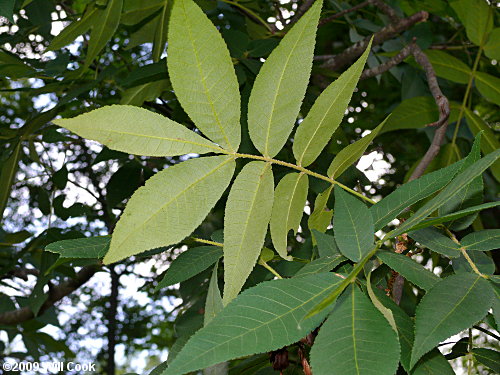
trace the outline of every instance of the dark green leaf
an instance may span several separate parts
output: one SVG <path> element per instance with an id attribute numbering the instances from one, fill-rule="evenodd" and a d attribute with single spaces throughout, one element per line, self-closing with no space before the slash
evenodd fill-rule
<path id="1" fill-rule="evenodd" d="M 310 230 L 315 237 L 320 257 L 340 255 L 339 250 L 334 237 L 330 235 L 322 233 L 314 229 Z"/>
<path id="2" fill-rule="evenodd" d="M 51 252 L 60 254 L 61 257 L 68 258 L 91 258 L 100 259 L 105 255 L 109 248 L 109 244 L 111 240 L 111 236 L 103 236 L 99 237 L 95 237 L 75 239 L 65 240 L 54 242 L 46 246 L 45 250 Z"/>
<path id="3" fill-rule="evenodd" d="M 494 372 L 498 374 L 500 373 L 500 352 L 491 349 L 481 348 L 473 348 L 472 351 L 474 357 L 478 362 L 492 370 Z"/>
<path id="4" fill-rule="evenodd" d="M 341 263 L 348 260 L 340 254 L 335 255 L 331 255 L 322 257 L 312 261 L 307 264 L 298 271 L 295 275 L 295 277 L 301 276 L 300 277 L 308 275 L 322 272 L 326 272 L 330 271 Z"/>
<path id="5" fill-rule="evenodd" d="M 469 250 L 483 251 L 487 251 L 496 249 L 500 247 L 500 229 L 487 229 L 478 232 L 474 232 L 466 236 L 460 241 L 462 246 Z"/>
<path id="6" fill-rule="evenodd" d="M 411 232 L 409 236 L 422 245 L 428 248 L 433 251 L 451 258 L 455 258 L 460 256 L 460 250 L 459 246 L 448 237 L 443 234 L 437 229 L 432 227 L 426 228 Z"/>
<path id="7" fill-rule="evenodd" d="M 492 258 L 486 254 L 482 252 L 478 251 L 468 251 L 467 249 L 467 253 L 471 259 L 475 264 L 480 272 L 487 274 L 493 274 L 495 270 L 495 264 Z M 461 254 L 458 258 L 452 260 L 452 266 L 456 273 L 464 272 L 468 272 L 472 273 L 474 271 L 465 257 Z"/>

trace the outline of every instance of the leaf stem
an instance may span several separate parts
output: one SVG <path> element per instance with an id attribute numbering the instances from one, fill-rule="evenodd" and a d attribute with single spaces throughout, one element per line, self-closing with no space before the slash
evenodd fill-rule
<path id="1" fill-rule="evenodd" d="M 355 281 L 357 276 L 364 267 L 367 262 L 373 257 L 381 246 L 383 242 L 378 240 L 375 247 L 360 260 L 355 266 L 351 272 L 340 284 L 333 292 L 324 299 L 309 312 L 304 319 L 307 319 L 315 315 L 323 310 L 336 300 L 336 299 L 345 289 L 348 286 Z"/>
<path id="2" fill-rule="evenodd" d="M 269 265 L 265 262 L 260 259 L 259 258 L 258 264 L 262 266 L 272 273 L 273 275 L 279 279 L 283 279 L 283 277 L 275 270 Z"/>
<path id="3" fill-rule="evenodd" d="M 237 158 L 245 158 L 259 160 L 288 167 L 317 178 L 328 182 L 332 184 L 337 185 L 341 188 L 354 195 L 374 205 L 376 202 L 360 193 L 331 178 L 327 176 L 314 172 L 303 167 L 298 165 L 267 157 L 258 155 L 247 154 L 239 153 L 234 153 L 233 156 Z"/>
<path id="4" fill-rule="evenodd" d="M 223 247 L 223 243 L 213 241 L 209 240 L 202 239 L 194 237 L 191 237 L 191 239 L 197 242 L 211 245 L 219 247 Z"/>

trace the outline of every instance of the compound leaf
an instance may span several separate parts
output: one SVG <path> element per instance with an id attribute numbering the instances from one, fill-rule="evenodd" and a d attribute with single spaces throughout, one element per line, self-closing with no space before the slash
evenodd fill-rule
<path id="1" fill-rule="evenodd" d="M 291 173 L 281 179 L 275 190 L 274 197 L 274 201 L 270 224 L 270 231 L 273 244 L 276 250 L 281 257 L 287 260 L 293 260 L 287 253 L 287 235 L 290 230 L 296 232 L 300 224 L 307 198 L 308 186 L 308 178 L 307 174 Z"/>
<path id="2" fill-rule="evenodd" d="M 493 290 L 487 281 L 478 275 L 470 273 L 460 273 L 446 278 L 441 281 L 424 296 L 417 307 L 415 325 L 415 340 L 412 352 L 410 368 L 414 366 L 421 357 L 442 341 L 481 320 L 492 306 L 493 300 Z"/>
<path id="3" fill-rule="evenodd" d="M 174 244 L 182 240 L 191 233 L 203 220 L 221 196 L 229 184 L 234 172 L 235 162 L 231 156 L 214 156 L 191 159 L 161 171 L 149 179 L 144 186 L 139 188 L 130 199 L 113 232 L 110 249 L 104 259 L 104 263 L 109 264 L 146 250 Z"/>
<path id="4" fill-rule="evenodd" d="M 67 129 L 83 137 L 97 141 L 105 145 L 111 149 L 134 154 L 149 156 L 172 156 L 193 153 L 201 154 L 220 151 L 219 147 L 180 124 L 158 114 L 138 107 L 126 105 L 113 105 L 103 107 L 70 119 L 59 119 L 53 120 L 54 123 Z"/>
<path id="5" fill-rule="evenodd" d="M 238 294 L 252 270 L 262 249 L 273 206 L 274 184 L 271 164 L 258 161 L 247 163 L 238 175 L 229 194 L 226 206 L 224 222 L 224 304 L 226 304 Z"/>
<path id="6" fill-rule="evenodd" d="M 208 324 L 192 336 L 180 352 L 171 363 L 163 375 L 180 375 L 221 362 L 243 356 L 275 350 L 299 340 L 315 328 L 332 309 L 327 309 L 310 319 L 303 320 L 308 311 L 340 283 L 342 279 L 329 272 L 296 278 L 275 280 L 265 282 L 244 291 L 232 301 Z M 294 291 L 292 296 L 289 291 Z"/>
<path id="7" fill-rule="evenodd" d="M 313 58 L 317 25 L 323 0 L 318 0 L 286 34 L 282 40 L 266 60 L 255 81 L 250 97 L 248 107 L 248 127 L 250 136 L 255 146 L 265 156 L 274 157 L 281 149 L 287 140 L 296 120 L 309 81 Z"/>
<path id="8" fill-rule="evenodd" d="M 240 95 L 235 71 L 226 45 L 220 33 L 194 1 L 190 0 L 176 0 L 172 6 L 169 28 L 169 34 L 168 57 L 167 61 L 170 79 L 176 95 L 183 108 L 200 130 L 210 139 L 222 147 L 231 151 L 236 151 L 239 147 L 241 135 L 240 121 Z"/>

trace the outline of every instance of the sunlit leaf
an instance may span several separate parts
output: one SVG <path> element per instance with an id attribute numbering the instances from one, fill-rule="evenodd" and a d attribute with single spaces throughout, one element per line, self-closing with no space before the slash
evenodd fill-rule
<path id="1" fill-rule="evenodd" d="M 104 263 L 109 264 L 146 250 L 174 244 L 182 240 L 192 232 L 202 222 L 226 189 L 234 173 L 235 161 L 231 156 L 215 156 L 191 159 L 163 170 L 149 179 L 144 186 L 138 189 L 130 199 L 113 232 L 110 249 L 104 259 Z"/>
<path id="2" fill-rule="evenodd" d="M 270 224 L 270 231 L 273 244 L 275 249 L 281 257 L 288 260 L 292 260 L 287 251 L 287 234 L 291 230 L 296 233 L 300 224 L 306 202 L 308 189 L 308 176 L 305 174 L 291 173 L 281 179 L 276 188 L 273 207 Z"/>
<path id="3" fill-rule="evenodd" d="M 153 112 L 138 107 L 123 105 L 112 105 L 103 107 L 70 119 L 57 119 L 52 121 L 56 124 L 64 127 L 85 138 L 97 141 L 105 145 L 111 149 L 139 155 L 154 156 L 172 156 L 193 153 L 203 154 L 210 152 L 216 152 L 221 149 L 216 145 L 183 126 L 167 118 Z M 140 128 L 136 125 L 140 123 Z"/>
<path id="4" fill-rule="evenodd" d="M 328 143 L 332 135 L 340 124 L 344 115 L 360 76 L 371 48 L 371 40 L 362 56 L 345 72 L 336 80 L 326 88 L 316 100 L 305 119 L 300 124 L 295 134 L 293 146 L 293 152 L 298 164 L 306 167 L 312 163 L 319 155 L 323 149 Z"/>
<path id="5" fill-rule="evenodd" d="M 203 12 L 192 0 L 176 0 L 173 5 L 169 25 L 168 68 L 171 82 L 177 97 L 183 108 L 200 130 L 210 139 L 221 146 L 231 151 L 236 151 L 240 143 L 240 97 L 237 80 L 232 62 L 226 45 L 220 33 Z"/>
<path id="6" fill-rule="evenodd" d="M 312 66 L 317 26 L 323 0 L 317 0 L 314 4 L 286 34 L 280 43 L 269 56 L 260 70 L 253 87 L 248 106 L 248 127 L 251 138 L 256 148 L 265 156 L 274 157 L 281 149 L 287 140 L 294 125 L 307 87 Z"/>
<path id="7" fill-rule="evenodd" d="M 230 191 L 226 206 L 224 221 L 224 305 L 237 296 L 254 266 L 262 248 L 270 219 L 273 202 L 274 185 L 271 164 L 258 161 L 247 163 L 238 175 Z"/>

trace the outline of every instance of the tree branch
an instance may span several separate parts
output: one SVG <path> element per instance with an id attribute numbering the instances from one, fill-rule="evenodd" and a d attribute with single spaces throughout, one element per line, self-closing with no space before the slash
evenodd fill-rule
<path id="1" fill-rule="evenodd" d="M 346 14 L 353 12 L 362 8 L 372 3 L 374 1 L 372 0 L 367 0 L 351 8 L 343 10 L 328 17 L 323 19 L 319 21 L 319 26 L 322 26 L 334 20 L 342 17 Z"/>
<path id="2" fill-rule="evenodd" d="M 70 294 L 88 281 L 101 267 L 94 265 L 92 266 L 85 266 L 77 273 L 75 277 L 67 280 L 54 287 L 50 290 L 48 299 L 42 306 L 38 315 L 40 315 L 59 301 L 66 296 Z M 15 325 L 26 321 L 35 318 L 35 316 L 29 307 L 27 306 L 19 309 L 0 314 L 0 324 L 7 325 Z"/>
<path id="3" fill-rule="evenodd" d="M 328 60 L 321 65 L 321 68 L 326 68 L 334 70 L 338 70 L 351 62 L 362 54 L 368 45 L 369 41 L 372 37 L 368 37 L 356 43 L 339 54 L 333 55 L 319 56 L 314 59 L 319 60 Z M 428 17 L 428 13 L 425 11 L 420 11 L 406 18 L 401 19 L 395 24 L 391 24 L 384 27 L 379 31 L 373 35 L 373 46 L 379 45 L 392 38 L 403 31 L 408 29 L 419 22 L 425 21 Z"/>

